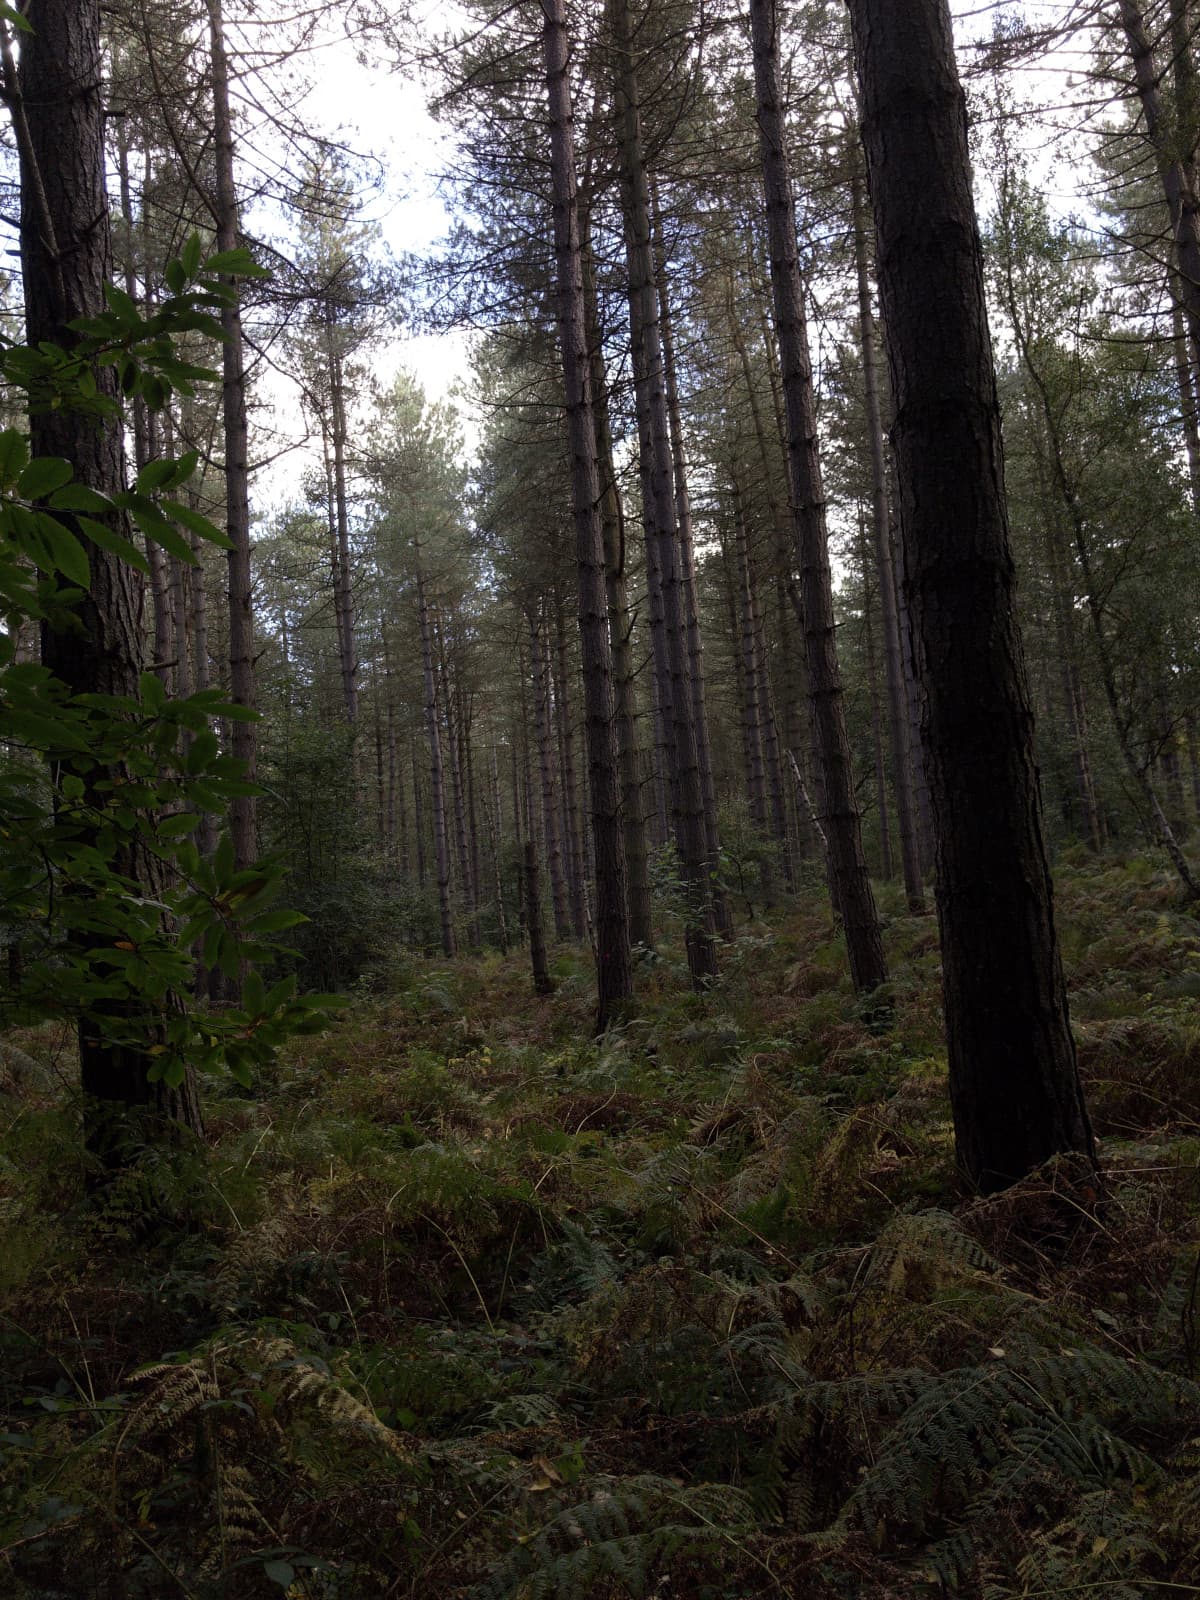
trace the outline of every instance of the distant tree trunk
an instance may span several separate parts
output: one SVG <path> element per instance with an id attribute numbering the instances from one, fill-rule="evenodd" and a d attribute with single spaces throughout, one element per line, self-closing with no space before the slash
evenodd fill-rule
<path id="1" fill-rule="evenodd" d="M 69 351 L 76 340 L 69 323 L 105 311 L 104 286 L 112 271 L 109 213 L 105 182 L 103 82 L 99 5 L 93 0 L 38 0 L 36 29 L 23 35 L 18 78 L 6 59 L 5 86 L 16 133 L 20 173 L 21 209 L 20 242 L 27 334 L 31 346 L 47 340 Z M 90 566 L 90 588 L 74 610 L 79 625 L 59 632 L 43 627 L 42 662 L 71 692 L 138 696 L 143 653 L 139 583 L 134 568 L 82 536 Z M 108 1168 L 119 1165 L 132 1111 L 140 1109 L 198 1131 L 202 1123 L 195 1079 L 189 1068 L 177 1090 L 149 1080 L 150 1050 L 163 1034 L 152 1022 L 143 1043 L 112 1043 L 81 1025 L 79 1043 L 86 1143 Z M 29 417 L 32 455 L 69 459 L 77 482 L 108 496 L 125 488 L 123 427 L 119 415 L 85 416 L 66 408 L 37 408 Z M 139 851 L 115 865 L 153 898 L 158 887 L 158 864 Z M 100 785 L 119 774 L 88 762 L 78 768 L 87 803 L 101 809 L 111 801 Z M 94 373 L 98 391 L 112 401 L 118 400 L 116 369 L 107 365 Z M 73 769 L 68 758 L 59 769 L 63 775 Z"/>
<path id="2" fill-rule="evenodd" d="M 694 542 L 681 409 L 678 390 L 665 242 L 655 180 L 648 181 L 662 350 L 663 375 L 671 449 L 687 643 L 688 666 L 708 855 L 709 884 L 715 925 L 724 937 L 732 936 L 733 923 L 719 882 L 720 844 L 714 774 L 709 733 L 703 646 L 696 582 Z"/>
<path id="3" fill-rule="evenodd" d="M 501 852 L 502 824 L 500 783 L 496 748 L 493 742 L 488 748 L 488 791 L 484 797 L 484 812 L 492 870 L 494 903 L 497 922 L 497 942 L 502 955 L 508 954 L 509 940 L 504 891 Z"/>
<path id="4" fill-rule="evenodd" d="M 883 717 L 880 702 L 878 675 L 871 611 L 872 601 L 865 522 L 860 504 L 859 513 L 859 551 L 863 582 L 863 636 L 867 687 L 871 714 L 872 750 L 880 828 L 880 872 L 885 882 L 894 878 L 894 868 L 884 752 Z"/>
<path id="5" fill-rule="evenodd" d="M 423 669 L 425 719 L 430 759 L 431 795 L 442 948 L 446 957 L 453 958 L 457 952 L 451 886 L 451 862 L 447 823 L 445 783 L 440 724 L 441 719 L 434 651 L 433 624 L 427 597 L 419 543 L 415 547 L 415 559 L 418 617 Z M 424 854 L 419 816 L 420 804 L 419 780 L 414 765 L 414 781 L 417 797 L 420 877 L 423 885 L 425 875 Z"/>
<path id="6" fill-rule="evenodd" d="M 229 540 L 228 573 L 230 690 L 232 702 L 252 710 L 256 707 L 245 363 L 240 309 L 236 301 L 222 309 L 223 414 L 226 493 L 226 530 Z M 234 175 L 234 141 L 229 95 L 229 79 L 221 0 L 207 0 L 212 76 L 215 179 L 214 206 L 217 251 L 236 249 L 240 243 L 238 207 Z M 230 805 L 230 831 L 237 869 L 246 868 L 255 858 L 255 797 L 235 796 Z M 251 782 L 256 777 L 257 739 L 256 723 L 239 719 L 232 723 L 231 748 Z"/>
<path id="7" fill-rule="evenodd" d="M 814 726 L 816 732 L 832 894 L 844 925 L 852 982 L 860 992 L 875 988 L 888 977 L 881 934 L 863 850 L 836 651 L 831 579 L 802 286 L 781 93 L 775 0 L 750 0 L 757 112 L 766 197 L 771 276 L 788 436 L 788 454 L 801 574 L 801 593 Z"/>
<path id="8" fill-rule="evenodd" d="M 1171 121 L 1162 104 L 1161 77 L 1155 62 L 1142 8 L 1137 0 L 1119 0 L 1119 15 L 1130 56 L 1148 138 L 1153 149 L 1174 238 L 1181 303 L 1188 332 L 1193 379 L 1199 376 L 1200 346 L 1200 204 L 1194 186 L 1194 175 L 1172 135 Z"/>
<path id="9" fill-rule="evenodd" d="M 651 230 L 648 182 L 642 139 L 639 92 L 631 42 L 627 0 L 608 0 L 618 62 L 614 86 L 618 122 L 624 228 L 629 289 L 632 360 L 639 425 L 648 559 L 660 586 L 669 700 L 662 708 L 669 720 L 672 799 L 675 837 L 687 896 L 685 939 L 693 984 L 702 988 L 717 972 L 708 839 L 689 667 L 684 559 L 680 545 Z"/>
<path id="10" fill-rule="evenodd" d="M 891 369 L 905 577 L 919 654 L 926 759 L 936 827 L 938 898 L 951 1095 L 959 1164 L 970 1183 L 986 1193 L 1008 1186 L 1059 1151 L 1094 1152 L 1075 1061 L 1042 832 L 1029 698 L 1014 604 L 998 402 L 983 287 L 982 254 L 972 201 L 964 100 L 955 63 L 947 0 L 850 0 L 876 236 L 878 270 Z"/>
<path id="11" fill-rule="evenodd" d="M 352 730 L 358 714 L 358 668 L 353 590 L 350 554 L 346 467 L 347 427 L 342 354 L 338 347 L 332 306 L 326 308 L 325 321 L 330 390 L 330 422 L 336 542 L 335 599 L 341 625 L 339 637 L 341 674 L 346 716 Z"/>
<path id="12" fill-rule="evenodd" d="M 539 868 L 535 841 L 528 839 L 524 847 L 524 894 L 525 918 L 528 932 L 534 993 L 544 998 L 553 992 L 554 985 L 549 973 L 542 915 Z"/>
<path id="13" fill-rule="evenodd" d="M 460 697 L 450 675 L 444 632 L 435 613 L 434 626 L 449 766 L 451 799 L 454 822 L 454 838 L 459 884 L 468 918 L 468 938 L 472 948 L 479 948 L 480 936 L 477 909 L 476 881 L 473 873 L 467 815 L 464 743 Z"/>
<path id="14" fill-rule="evenodd" d="M 601 499 L 600 505 L 606 568 L 606 585 L 621 796 L 621 824 L 626 863 L 630 942 L 648 949 L 654 946 L 641 754 L 638 733 L 638 713 L 632 643 L 632 626 L 626 590 L 626 533 L 624 511 L 616 476 L 593 262 L 585 217 L 581 217 L 583 279 L 590 380 L 596 433 Z"/>
<path id="15" fill-rule="evenodd" d="M 416 739 L 414 739 L 411 748 L 414 812 L 414 831 L 417 865 L 418 889 L 423 892 L 427 881 L 426 835 L 423 811 L 423 799 Z M 435 702 L 433 707 L 434 727 L 436 728 L 437 707 Z M 452 915 L 448 921 L 453 935 Z M 426 677 L 426 694 L 431 680 Z M 429 710 L 427 701 L 426 706 L 427 727 Z M 432 740 L 430 741 L 432 767 Z M 446 923 L 443 916 L 443 934 Z M 447 891 L 448 887 L 448 865 L 447 861 Z M 422 646 L 424 654 L 424 640 Z M 438 760 L 440 766 L 440 754 Z"/>
<path id="16" fill-rule="evenodd" d="M 550 874 L 555 936 L 559 942 L 568 941 L 571 935 L 566 888 L 563 870 L 559 821 L 557 811 L 550 727 L 551 723 L 550 687 L 538 608 L 532 604 L 526 611 L 529 623 L 534 704 L 534 727 L 541 783 L 543 833 L 545 842 L 545 852 Z"/>
<path id="17" fill-rule="evenodd" d="M 753 583 L 749 555 L 749 542 L 740 492 L 735 489 L 733 498 L 737 604 L 735 612 L 743 691 L 743 743 L 746 761 L 747 795 L 751 822 L 764 833 L 768 822 L 762 732 L 762 703 L 757 646 Z"/>
<path id="18" fill-rule="evenodd" d="M 884 664 L 888 704 L 888 728 L 900 850 L 908 910 L 924 915 L 925 909 L 907 708 L 890 534 L 890 517 L 882 415 L 875 345 L 875 329 L 870 283 L 863 181 L 856 165 L 852 180 L 852 194 L 860 340 L 872 487 L 872 548 L 881 604 Z"/>
<path id="19" fill-rule="evenodd" d="M 574 936 L 582 941 L 587 935 L 584 856 L 573 740 L 570 688 L 570 668 L 564 610 L 560 593 L 555 592 L 555 634 L 554 663 L 556 730 L 559 749 L 566 863 L 568 868 L 568 896 Z"/>

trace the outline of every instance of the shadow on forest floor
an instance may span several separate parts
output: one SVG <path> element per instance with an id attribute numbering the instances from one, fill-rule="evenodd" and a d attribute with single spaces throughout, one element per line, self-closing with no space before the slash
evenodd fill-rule
<path id="1" fill-rule="evenodd" d="M 676 951 L 641 970 L 638 1015 L 599 1044 L 588 1039 L 591 979 L 580 952 L 557 951 L 557 995 L 534 1002 L 521 958 L 395 963 L 392 993 L 360 1000 L 327 1036 L 299 1042 L 252 1093 L 210 1085 L 207 1144 L 169 1158 L 148 1150 L 97 1209 L 85 1203 L 65 1041 L 47 1030 L 0 1044 L 0 1593 L 21 1597 L 447 1597 L 826 1597 L 1200 1594 L 1200 924 L 1176 912 L 1165 879 L 1136 861 L 1064 870 L 1058 896 L 1081 1056 L 1101 1145 L 1107 1198 L 1097 1218 L 1062 1227 L 1076 1178 L 1063 1166 L 987 1202 L 964 1197 L 955 1179 L 941 1040 L 935 927 L 885 891 L 895 1024 L 881 1032 L 850 994 L 835 930 L 818 902 L 743 929 L 714 991 L 692 995 Z"/>

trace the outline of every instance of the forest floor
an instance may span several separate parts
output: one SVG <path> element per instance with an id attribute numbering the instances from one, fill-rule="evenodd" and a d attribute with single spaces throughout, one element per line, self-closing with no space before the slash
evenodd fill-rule
<path id="1" fill-rule="evenodd" d="M 600 1044 L 588 1039 L 592 994 L 586 951 L 555 951 L 557 993 L 532 999 L 523 957 L 395 962 L 386 995 L 360 997 L 327 1035 L 298 1042 L 253 1092 L 209 1085 L 206 1144 L 168 1159 L 150 1149 L 100 1205 L 85 1199 L 66 1035 L 49 1029 L 0 1041 L 0 1595 L 22 1597 L 503 1597 L 848 1600 L 920 1595 L 1145 1597 L 1200 1593 L 1200 922 L 1181 914 L 1159 869 L 1137 861 L 1078 864 L 1059 871 L 1059 907 L 1080 1055 L 1102 1152 L 1103 1197 L 1066 1162 L 991 1200 L 965 1197 L 954 1175 L 939 1006 L 936 928 L 884 894 L 895 1017 L 888 1026 L 856 1003 L 822 898 L 741 928 L 716 989 L 696 997 L 675 953 L 641 969 L 638 1015 Z"/>

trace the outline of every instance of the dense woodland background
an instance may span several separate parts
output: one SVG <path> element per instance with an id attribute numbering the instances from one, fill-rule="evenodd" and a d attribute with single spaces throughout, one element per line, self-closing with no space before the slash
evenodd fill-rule
<path id="1" fill-rule="evenodd" d="M 957 64 L 940 2 L 467 1 L 433 18 L 360 0 L 348 8 L 33 0 L 0 8 L 0 97 L 9 109 L 0 471 L 0 900 L 0 1589 L 18 1596 L 473 1596 L 862 1597 L 1200 1594 L 1197 868 L 1200 821 L 1200 19 L 1188 0 L 959 8 Z M 353 130 L 355 82 L 387 95 L 387 75 L 423 85 L 444 137 L 448 238 L 418 252 L 388 234 L 398 186 Z M 431 398 L 396 356 L 413 335 L 470 357 L 451 398 Z M 346 84 L 346 127 L 314 125 L 320 76 Z"/>

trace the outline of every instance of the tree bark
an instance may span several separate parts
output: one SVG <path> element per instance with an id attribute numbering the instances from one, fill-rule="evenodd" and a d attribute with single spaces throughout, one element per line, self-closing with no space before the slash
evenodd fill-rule
<path id="1" fill-rule="evenodd" d="M 415 569 L 424 689 L 424 711 L 430 759 L 431 797 L 442 949 L 446 957 L 453 958 L 457 952 L 451 889 L 451 864 L 447 822 L 444 769 L 441 738 L 439 701 L 434 652 L 433 629 L 418 541 L 415 545 Z M 420 789 L 414 761 L 414 783 L 416 791 L 420 882 L 425 882 L 423 837 L 420 821 Z"/>
<path id="2" fill-rule="evenodd" d="M 867 991 L 886 981 L 887 971 L 880 928 L 863 850 L 837 659 L 823 487 L 821 479 L 806 322 L 781 93 L 775 0 L 750 0 L 758 128 L 764 181 L 771 277 L 787 427 L 788 456 L 801 578 L 800 584 L 813 719 L 820 764 L 824 830 L 828 841 L 831 890 L 844 926 L 851 976 L 856 990 Z"/>
<path id="3" fill-rule="evenodd" d="M 240 307 L 235 301 L 221 310 L 224 442 L 226 493 L 226 530 L 231 546 L 228 552 L 229 653 L 231 701 L 254 711 L 256 703 L 249 497 L 248 434 L 244 348 Z M 207 0 L 213 95 L 213 143 L 215 167 L 214 211 L 218 252 L 229 251 L 239 246 L 239 216 L 234 174 L 234 141 L 229 95 L 229 75 L 223 25 L 222 0 Z M 255 859 L 255 797 L 235 796 L 230 805 L 230 832 L 237 870 L 245 869 Z M 232 723 L 231 752 L 243 765 L 245 778 L 252 783 L 256 777 L 257 733 L 255 721 L 237 719 Z"/>
<path id="4" fill-rule="evenodd" d="M 888 702 L 888 729 L 901 859 L 908 910 L 919 915 L 926 911 L 918 838 L 909 727 L 890 536 L 890 514 L 869 268 L 863 181 L 856 164 L 852 180 L 852 197 L 860 340 L 872 490 L 872 548 L 881 604 L 885 682 Z"/>
<path id="5" fill-rule="evenodd" d="M 23 37 L 18 78 L 7 85 L 18 145 L 21 198 L 20 242 L 27 334 L 31 346 L 47 340 L 69 351 L 75 341 L 69 322 L 105 311 L 104 286 L 112 271 L 110 224 L 105 179 L 103 80 L 99 5 L 93 0 L 39 0 L 35 29 Z M 138 697 L 143 657 L 140 587 L 135 570 L 79 533 L 88 555 L 91 584 L 75 610 L 78 626 L 58 632 L 43 628 L 42 663 L 72 692 Z M 138 1043 L 105 1040 L 83 1023 L 78 1030 L 86 1144 L 107 1167 L 118 1165 L 135 1110 L 200 1131 L 201 1121 L 195 1078 L 189 1067 L 178 1090 L 149 1080 L 150 1050 L 161 1033 L 152 1023 Z M 84 416 L 67 408 L 42 407 L 29 416 L 32 454 L 70 460 L 76 481 L 109 496 L 126 488 L 123 428 L 119 414 Z M 85 762 L 78 769 L 87 801 L 102 811 L 108 800 L 103 783 L 119 773 Z M 137 850 L 116 866 L 153 898 L 156 888 L 156 863 Z M 115 367 L 106 366 L 93 373 L 99 392 L 114 402 L 119 398 Z"/>
<path id="6" fill-rule="evenodd" d="M 608 0 L 617 62 L 614 83 L 621 166 L 622 206 L 629 294 L 632 359 L 638 417 L 648 561 L 659 585 L 667 685 L 659 674 L 660 703 L 670 731 L 669 759 L 674 831 L 687 898 L 685 937 L 692 984 L 703 988 L 717 973 L 708 837 L 689 668 L 684 561 L 680 546 L 650 216 L 648 181 L 643 147 L 639 95 L 629 24 L 628 0 Z"/>
<path id="7" fill-rule="evenodd" d="M 524 847 L 523 897 L 528 934 L 534 993 L 540 997 L 549 996 L 553 991 L 554 986 L 549 972 L 542 914 L 539 868 L 535 841 L 528 839 Z"/>
<path id="8" fill-rule="evenodd" d="M 972 1186 L 989 1193 L 1019 1180 L 1056 1152 L 1095 1153 L 1075 1060 L 1043 838 L 1029 694 L 1014 603 L 1014 566 L 1009 542 L 999 410 L 983 286 L 982 254 L 971 193 L 965 103 L 955 64 L 951 18 L 946 0 L 850 0 L 877 245 L 877 261 L 892 380 L 904 567 L 924 701 L 923 732 L 936 835 L 938 902 L 951 1096 L 959 1165 Z"/>

